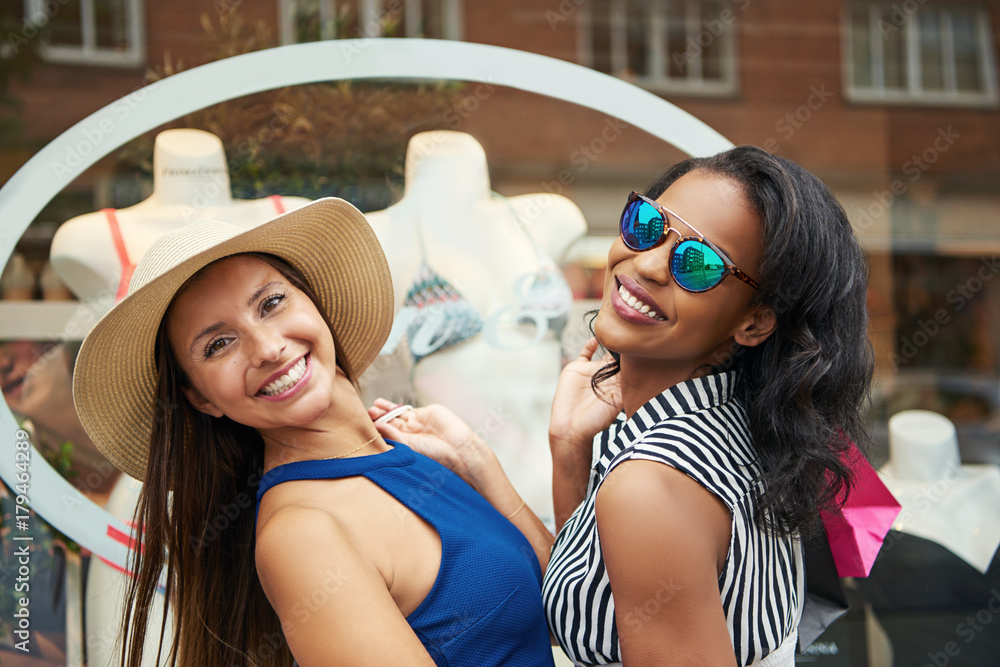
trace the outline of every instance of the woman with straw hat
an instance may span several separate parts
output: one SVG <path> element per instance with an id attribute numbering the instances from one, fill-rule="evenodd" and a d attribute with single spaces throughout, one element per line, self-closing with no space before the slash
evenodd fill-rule
<path id="1" fill-rule="evenodd" d="M 356 380 L 381 349 L 391 326 L 392 288 L 386 260 L 365 218 L 348 203 L 333 198 L 320 200 L 248 231 L 205 219 L 166 236 L 152 246 L 137 267 L 127 296 L 97 324 L 82 345 L 73 390 L 82 422 L 109 460 L 144 483 L 135 525 L 144 542 L 129 589 L 123 628 L 122 664 L 139 665 L 149 622 L 162 629 L 167 619 L 151 619 L 147 610 L 165 568 L 165 593 L 174 611 L 175 632 L 168 663 L 192 665 L 298 664 L 547 665 L 553 660 L 541 604 L 539 558 L 522 534 L 545 529 L 510 498 L 513 524 L 448 470 L 399 443 L 381 439 L 358 394 Z"/>

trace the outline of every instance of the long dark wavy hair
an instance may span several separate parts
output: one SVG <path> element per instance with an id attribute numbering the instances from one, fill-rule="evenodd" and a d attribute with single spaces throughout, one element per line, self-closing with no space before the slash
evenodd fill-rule
<path id="1" fill-rule="evenodd" d="M 170 616 L 166 604 L 162 619 L 149 618 L 164 564 L 166 568 L 165 597 L 173 611 L 174 629 L 170 665 L 221 667 L 261 665 L 293 666 L 293 660 L 278 619 L 262 589 L 254 563 L 256 492 L 263 469 L 263 440 L 255 430 L 224 417 L 214 418 L 195 409 L 181 391 L 189 382 L 175 359 L 166 331 L 169 309 L 160 324 L 156 342 L 158 378 L 147 471 L 135 514 L 136 533 L 144 536 L 144 548 L 127 591 L 121 652 L 122 665 L 139 667 L 150 621 L 157 622 L 161 638 Z M 302 274 L 284 260 L 270 254 L 246 253 L 274 268 L 298 289 L 306 294 L 331 326 L 320 301 Z M 190 278 L 177 294 L 198 280 L 210 264 Z M 335 339 L 337 359 L 342 353 Z"/>
<path id="2" fill-rule="evenodd" d="M 755 277 L 760 284 L 755 303 L 771 307 L 777 316 L 777 328 L 764 343 L 749 348 L 734 343 L 729 355 L 707 371 L 736 370 L 735 396 L 745 407 L 761 470 L 754 502 L 758 525 L 779 535 L 813 535 L 820 526 L 819 509 L 835 509 L 837 499 L 851 488 L 852 479 L 840 456 L 853 440 L 863 451 L 869 442 L 862 415 L 873 375 L 874 353 L 868 337 L 867 262 L 845 212 L 827 186 L 798 164 L 753 146 L 740 146 L 708 158 L 687 159 L 671 167 L 648 187 L 644 195 L 655 200 L 680 177 L 697 169 L 727 177 L 740 186 L 746 199 L 761 221 L 763 254 Z M 621 370 L 617 354 L 612 362 L 600 369 L 591 382 L 595 387 Z"/>

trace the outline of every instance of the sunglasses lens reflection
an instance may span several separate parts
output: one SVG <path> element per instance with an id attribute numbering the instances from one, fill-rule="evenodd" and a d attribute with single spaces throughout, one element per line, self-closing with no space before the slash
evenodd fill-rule
<path id="1" fill-rule="evenodd" d="M 634 200 L 628 204 L 623 212 L 621 223 L 621 234 L 626 245 L 636 250 L 646 250 L 657 244 L 661 239 L 664 227 L 664 221 L 658 210 L 653 206 L 640 200 Z"/>
<path id="2" fill-rule="evenodd" d="M 725 274 L 725 264 L 721 257 L 709 246 L 700 241 L 688 239 L 680 242 L 674 250 L 671 269 L 673 277 L 681 287 L 691 291 L 704 291 L 720 283 Z"/>

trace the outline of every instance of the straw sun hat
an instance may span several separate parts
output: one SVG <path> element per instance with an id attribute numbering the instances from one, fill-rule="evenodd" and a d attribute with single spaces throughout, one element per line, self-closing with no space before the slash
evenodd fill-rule
<path id="1" fill-rule="evenodd" d="M 82 345 L 75 368 L 73 392 L 77 412 L 89 436 L 112 463 L 134 478 L 145 479 L 157 379 L 154 354 L 156 334 L 163 316 L 177 290 L 197 271 L 217 259 L 245 252 L 261 252 L 277 255 L 301 271 L 320 299 L 341 350 L 338 361 L 355 380 L 379 353 L 392 325 L 393 295 L 389 268 L 379 242 L 364 216 L 347 201 L 326 197 L 248 230 L 215 220 L 199 220 L 159 239 L 145 254 L 133 274 L 127 296 L 99 321 Z"/>

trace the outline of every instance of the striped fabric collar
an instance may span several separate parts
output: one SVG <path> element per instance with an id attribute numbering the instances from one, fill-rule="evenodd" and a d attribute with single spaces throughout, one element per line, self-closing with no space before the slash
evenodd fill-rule
<path id="1" fill-rule="evenodd" d="M 618 422 L 624 422 L 618 430 L 615 438 L 623 448 L 629 447 L 645 432 L 656 424 L 676 416 L 695 412 L 720 406 L 730 401 L 733 396 L 736 378 L 736 371 L 728 371 L 710 375 L 689 380 L 670 387 L 641 406 L 630 418 L 626 419 L 624 413 L 620 413 Z"/>

